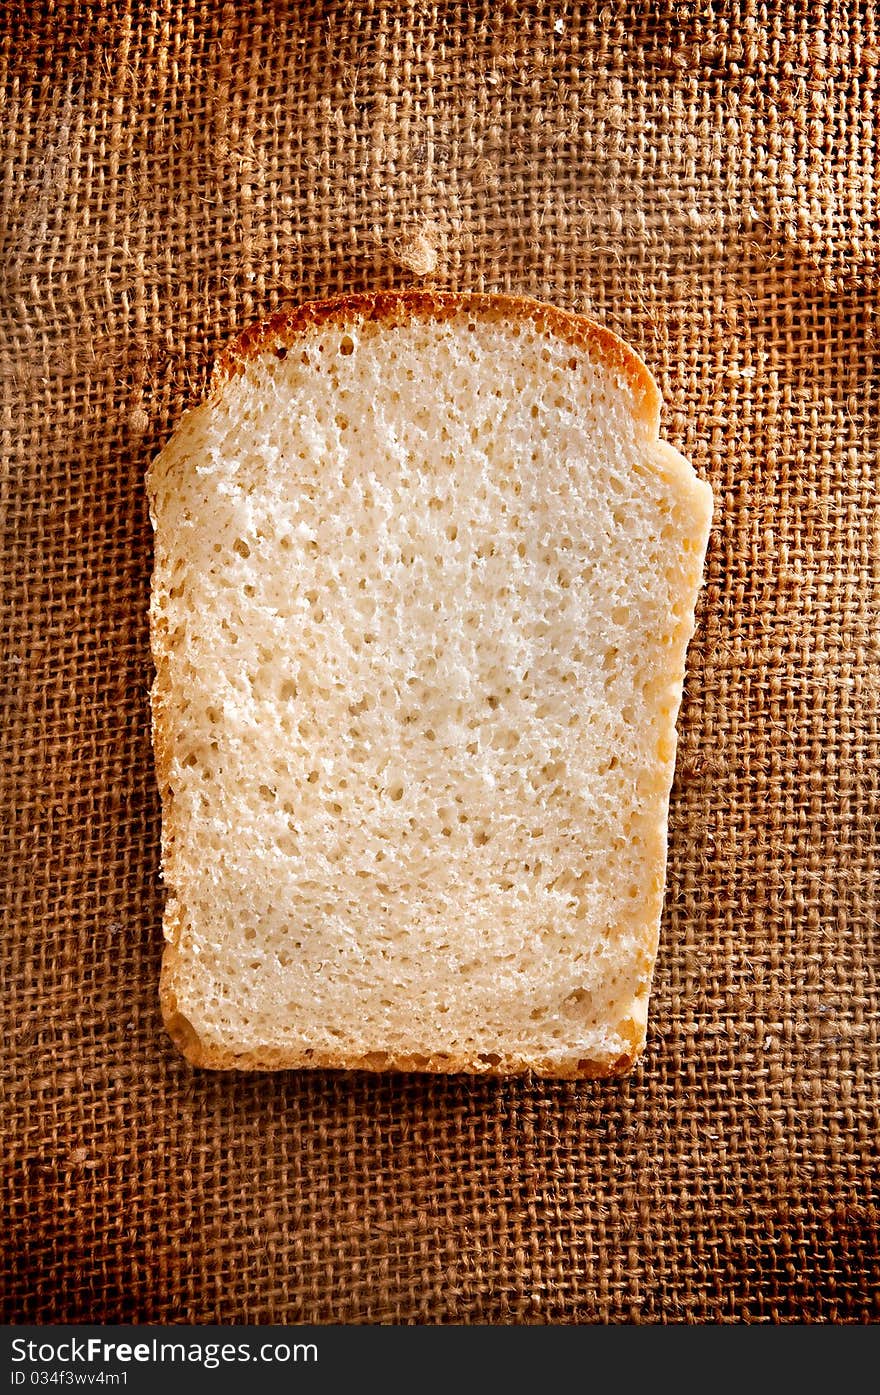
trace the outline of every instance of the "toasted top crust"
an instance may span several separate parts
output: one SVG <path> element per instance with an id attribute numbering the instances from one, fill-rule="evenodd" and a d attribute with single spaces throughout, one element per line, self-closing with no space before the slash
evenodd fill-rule
<path id="1" fill-rule="evenodd" d="M 528 320 L 574 346 L 602 358 L 623 373 L 632 390 L 634 413 L 652 440 L 658 436 L 661 405 L 660 392 L 646 365 L 625 342 L 611 331 L 586 316 L 554 307 L 528 297 L 503 294 L 409 291 L 390 291 L 347 295 L 308 302 L 290 310 L 280 312 L 248 328 L 221 353 L 211 379 L 211 393 L 218 390 L 248 364 L 280 343 L 287 344 L 309 329 L 318 329 L 334 323 L 341 327 L 356 321 L 371 321 L 387 326 L 402 325 L 419 318 L 443 321 L 463 312 L 487 319 Z"/>

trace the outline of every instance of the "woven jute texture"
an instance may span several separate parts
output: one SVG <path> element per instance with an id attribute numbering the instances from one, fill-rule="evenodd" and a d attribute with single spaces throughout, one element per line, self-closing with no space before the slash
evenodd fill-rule
<path id="1" fill-rule="evenodd" d="M 69 3 L 2 5 L 2 541 L 3 1140 L 2 1307 L 6 1321 L 382 1323 L 875 1322 L 879 1316 L 877 1168 L 878 520 L 878 15 L 874 2 L 476 4 Z M 159 812 L 149 738 L 147 606 L 152 543 L 143 472 L 185 407 L 200 398 L 217 351 L 241 327 L 275 308 L 338 291 L 421 285 L 527 293 L 594 314 L 645 356 L 665 394 L 663 431 L 713 484 L 718 506 L 689 666 L 671 814 L 668 889 L 646 1055 L 629 1080 L 604 1084 L 310 1073 L 214 1075 L 189 1068 L 163 1034 L 156 1000 L 161 941 Z"/>

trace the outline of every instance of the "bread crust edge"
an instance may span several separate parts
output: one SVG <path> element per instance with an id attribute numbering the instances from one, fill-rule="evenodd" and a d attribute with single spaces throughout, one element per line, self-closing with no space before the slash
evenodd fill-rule
<path id="1" fill-rule="evenodd" d="M 466 311 L 482 318 L 535 323 L 576 348 L 595 353 L 621 370 L 633 391 L 635 414 L 653 439 L 659 435 L 661 394 L 646 364 L 622 338 L 590 317 L 525 296 L 499 293 L 408 290 L 355 293 L 310 301 L 276 313 L 246 328 L 219 354 L 210 383 L 210 396 L 220 389 L 280 339 L 284 346 L 306 332 L 338 324 L 341 329 L 356 319 L 388 327 L 401 326 L 420 318 L 442 322 Z"/>
<path id="2" fill-rule="evenodd" d="M 496 1054 L 486 1053 L 472 1057 L 441 1053 L 421 1055 L 378 1051 L 359 1056 L 307 1050 L 287 1052 L 280 1048 L 236 1053 L 226 1048 L 204 1042 L 198 1035 L 187 1018 L 174 1005 L 173 991 L 161 997 L 164 1026 L 173 1044 L 192 1066 L 220 1071 L 246 1071 L 325 1070 L 379 1074 L 404 1073 L 481 1076 L 492 1078 L 504 1078 L 531 1074 L 540 1078 L 568 1080 L 610 1079 L 628 1075 L 642 1053 L 640 1046 L 609 1059 L 554 1062 L 511 1054 L 496 1059 Z"/>

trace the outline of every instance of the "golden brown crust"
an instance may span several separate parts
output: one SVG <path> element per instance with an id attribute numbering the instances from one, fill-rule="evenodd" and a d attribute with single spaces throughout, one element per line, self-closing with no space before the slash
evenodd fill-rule
<path id="1" fill-rule="evenodd" d="M 634 412 L 652 440 L 658 436 L 661 401 L 659 390 L 646 365 L 630 347 L 613 332 L 589 318 L 528 297 L 503 294 L 411 291 L 348 294 L 329 299 L 312 301 L 274 315 L 246 329 L 221 354 L 211 379 L 212 394 L 262 354 L 280 344 L 287 348 L 292 341 L 307 332 L 335 324 L 342 328 L 356 320 L 385 326 L 404 325 L 416 319 L 448 320 L 464 312 L 479 318 L 532 322 L 574 347 L 581 349 L 619 369 L 626 377 L 634 396 Z"/>
<path id="2" fill-rule="evenodd" d="M 175 1045 L 192 1065 L 202 1068 L 221 1070 L 258 1070 L 272 1071 L 311 1069 L 372 1072 L 384 1074 L 398 1072 L 483 1075 L 490 1077 L 503 1077 L 533 1073 L 542 1078 L 569 1079 L 608 1079 L 628 1074 L 641 1053 L 637 1049 L 606 1060 L 555 1061 L 509 1055 L 479 1054 L 472 1057 L 440 1053 L 421 1055 L 375 1051 L 361 1056 L 315 1051 L 287 1052 L 281 1048 L 267 1048 L 238 1053 L 202 1041 L 188 1019 L 173 1006 L 174 996 L 170 989 L 161 994 L 163 1018 L 168 1033 Z"/>

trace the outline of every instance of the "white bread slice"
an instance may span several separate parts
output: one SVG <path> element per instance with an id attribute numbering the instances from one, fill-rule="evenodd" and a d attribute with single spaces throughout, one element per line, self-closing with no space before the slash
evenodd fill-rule
<path id="1" fill-rule="evenodd" d="M 161 1001 L 169 1033 L 192 1062 L 209 1067 L 406 1069 L 583 1076 L 625 1072 L 641 1052 L 663 900 L 668 809 L 686 653 L 710 525 L 712 492 L 678 453 L 658 440 L 659 394 L 645 366 L 620 340 L 586 319 L 525 299 L 404 292 L 309 304 L 246 332 L 219 365 L 208 401 L 187 416 L 148 474 L 156 553 L 151 606 L 154 741 L 163 808 L 163 865 L 167 891 Z"/>

